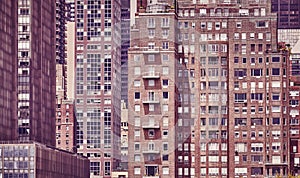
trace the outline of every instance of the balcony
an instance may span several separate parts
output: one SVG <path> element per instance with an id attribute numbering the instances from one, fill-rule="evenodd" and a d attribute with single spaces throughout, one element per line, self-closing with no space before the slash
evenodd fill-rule
<path id="1" fill-rule="evenodd" d="M 143 99 L 143 104 L 159 104 L 159 102 L 158 97 L 147 97 Z"/>
<path id="2" fill-rule="evenodd" d="M 143 73 L 143 77 L 142 75 L 143 79 L 156 79 L 160 78 L 160 73 L 158 72 L 153 72 L 155 71 L 151 72 L 147 72 Z"/>
<path id="3" fill-rule="evenodd" d="M 158 154 L 161 152 L 158 150 L 143 150 L 143 152 L 142 150 L 143 154 Z"/>
<path id="4" fill-rule="evenodd" d="M 145 175 L 145 176 L 142 177 L 144 178 L 160 178 L 160 176 L 149 176 Z"/>
<path id="5" fill-rule="evenodd" d="M 147 54 L 159 54 L 160 52 L 159 47 L 147 48 L 149 47 L 145 48 L 142 48 L 142 53 Z"/>
<path id="6" fill-rule="evenodd" d="M 152 123 L 148 123 L 144 125 L 142 125 L 143 130 L 144 129 L 157 129 L 161 127 L 157 124 Z"/>

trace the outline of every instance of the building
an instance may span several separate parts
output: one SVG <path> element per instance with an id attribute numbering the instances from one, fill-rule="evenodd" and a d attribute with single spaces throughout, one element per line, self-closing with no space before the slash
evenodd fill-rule
<path id="1" fill-rule="evenodd" d="M 18 3 L 18 55 L 18 105 L 18 137 L 20 141 L 26 141 L 31 140 L 51 146 L 55 146 L 55 73 L 55 49 L 55 3 L 49 0 L 42 1 L 32 0 L 19 0 Z"/>
<path id="2" fill-rule="evenodd" d="M 122 99 L 121 104 L 121 162 L 119 168 L 124 171 L 124 170 L 128 170 L 128 144 L 129 146 L 128 137 L 128 109 L 126 104 Z"/>
<path id="3" fill-rule="evenodd" d="M 300 176 L 300 151 L 299 132 L 300 128 L 299 123 L 299 115 L 300 109 L 299 104 L 300 96 L 299 98 L 300 86 L 300 41 L 298 41 L 291 51 L 289 73 L 290 82 L 289 91 L 289 109 L 290 135 L 290 171 L 294 175 Z"/>
<path id="4" fill-rule="evenodd" d="M 300 3 L 299 1 L 283 0 L 271 0 L 272 6 L 272 12 L 277 12 L 278 16 L 278 28 L 281 29 L 299 29 L 300 27 Z"/>
<path id="5" fill-rule="evenodd" d="M 177 28 L 177 16 L 174 9 L 170 8 L 172 5 L 170 1 L 156 5 L 156 3 L 147 6 L 147 1 L 138 1 L 135 3 L 142 3 L 131 7 L 137 7 L 138 14 L 135 18 L 135 24 L 132 24 L 130 46 L 128 53 L 128 140 L 128 176 L 133 178 L 146 176 L 153 177 L 176 177 L 177 169 L 177 145 L 177 141 L 176 137 L 178 117 L 176 112 L 178 104 L 178 92 L 177 73 L 178 63 L 175 59 L 179 58 L 178 49 L 176 41 Z M 162 37 L 163 30 L 166 36 Z M 161 30 L 155 30 L 156 26 Z"/>
<path id="6" fill-rule="evenodd" d="M 63 99 L 62 103 L 57 105 L 56 111 L 56 148 L 57 148 L 76 153 L 76 123 L 74 103 L 72 100 L 68 101 Z"/>
<path id="7" fill-rule="evenodd" d="M 57 148 L 73 152 L 76 152 L 76 128 L 75 107 L 74 100 L 75 76 L 74 72 L 75 62 L 75 11 L 75 5 L 74 1 L 57 0 L 56 3 L 56 146 Z"/>
<path id="8" fill-rule="evenodd" d="M 121 34 L 121 12 L 120 1 L 114 0 L 107 0 L 103 1 L 97 0 L 91 0 L 87 1 L 75 1 L 76 15 L 76 52 L 76 66 L 75 70 L 76 80 L 76 86 L 75 101 L 77 125 L 77 147 L 78 153 L 82 154 L 90 158 L 91 164 L 91 177 L 111 177 L 111 171 L 115 169 L 119 166 L 120 158 L 120 137 L 121 93 Z"/>
<path id="9" fill-rule="evenodd" d="M 122 0 L 121 3 L 121 100 L 124 100 L 127 105 L 128 101 L 127 103 L 128 83 L 127 85 L 128 78 L 128 54 L 128 50 L 130 42 L 130 1 L 128 0 Z"/>
<path id="10" fill-rule="evenodd" d="M 71 154 L 68 152 L 34 142 L 28 142 L 25 143 L 13 142 L 0 143 L 0 177 L 6 178 L 7 177 L 25 177 L 34 178 L 36 177 L 51 178 L 55 177 L 60 178 L 87 178 L 89 175 L 89 160 L 75 154 Z"/>
<path id="11" fill-rule="evenodd" d="M 15 59 L 17 58 L 17 36 L 15 35 L 17 32 L 17 1 L 6 1 L 1 3 L 0 14 L 1 14 L 0 23 L 2 24 L 0 28 L 0 40 L 2 43 L 0 47 L 0 78 L 1 76 L 0 91 L 1 91 L 0 96 L 1 100 L 0 105 L 0 128 L 6 128 L 8 129 L 0 129 L 0 140 L 17 140 L 17 125 L 15 124 L 17 121 L 17 96 L 17 78 L 15 77 L 17 74 L 17 63 Z"/>
<path id="12" fill-rule="evenodd" d="M 132 25 L 128 62 L 128 137 L 129 141 L 128 154 L 129 177 L 135 178 L 146 177 L 198 177 L 270 177 L 278 175 L 286 176 L 290 172 L 289 165 L 289 142 L 288 101 L 287 96 L 288 90 L 288 50 L 279 48 L 277 37 L 277 19 L 276 14 L 271 13 L 271 2 L 262 0 L 244 1 L 229 0 L 217 1 L 203 0 L 197 1 L 177 0 L 135 1 L 132 11 L 137 12 Z"/>
<path id="13" fill-rule="evenodd" d="M 0 87 L 0 95 L 2 114 L 1 112 L 0 130 L 1 134 L 0 139 L 0 177 L 71 177 L 86 178 L 89 173 L 89 163 L 88 159 L 65 151 L 59 150 L 54 148 L 55 144 L 55 5 L 52 1 L 26 0 L 20 0 L 18 1 L 6 1 L 1 3 L 1 8 L 0 13 L 2 25 L 1 26 L 1 40 L 3 44 L 0 49 L 1 56 L 0 60 L 2 83 Z"/>

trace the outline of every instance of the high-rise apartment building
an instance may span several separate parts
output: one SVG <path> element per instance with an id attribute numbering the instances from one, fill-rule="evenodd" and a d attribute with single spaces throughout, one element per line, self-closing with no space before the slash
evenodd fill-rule
<path id="1" fill-rule="evenodd" d="M 89 157 L 90 161 L 91 177 L 111 177 L 111 171 L 117 167 L 120 159 L 120 141 L 121 87 L 120 75 L 121 57 L 121 9 L 119 0 L 94 0 L 82 1 L 75 1 L 76 7 L 76 80 L 76 91 L 75 95 L 76 105 L 77 133 L 77 149 L 79 153 Z"/>
<path id="2" fill-rule="evenodd" d="M 15 34 L 17 33 L 17 1 L 5 1 L 1 3 L 0 12 L 1 16 L 0 21 L 1 24 L 0 29 L 0 39 L 1 43 L 0 50 L 0 77 L 2 81 L 0 84 L 0 96 L 1 100 L 0 105 L 0 128 L 6 128 L 8 129 L 0 129 L 0 140 L 13 140 L 17 139 L 17 127 L 15 123 L 17 122 L 17 87 L 17 80 L 15 76 L 17 75 L 17 63 L 15 59 L 17 58 L 17 38 Z"/>
<path id="3" fill-rule="evenodd" d="M 219 1 L 211 0 L 190 1 L 184 0 L 173 1 L 163 0 L 155 0 L 149 1 L 144 0 L 135 2 L 133 11 L 137 12 L 132 25 L 128 64 L 129 154 L 129 177 L 135 178 L 146 177 L 198 177 L 269 177 L 279 175 L 289 175 L 289 136 L 288 107 L 288 50 L 284 48 L 278 50 L 277 35 L 277 21 L 276 14 L 271 14 L 271 2 L 263 0 L 250 0 L 246 1 L 232 0 L 223 0 Z"/>
<path id="4" fill-rule="evenodd" d="M 130 1 L 128 0 L 121 0 L 121 100 L 124 100 L 127 105 L 128 98 L 127 96 L 128 94 L 128 83 L 127 85 L 128 77 L 128 49 L 130 45 Z"/>
<path id="5" fill-rule="evenodd" d="M 55 144 L 55 13 L 55 2 L 51 1 L 27 0 L 19 0 L 17 1 L 5 1 L 1 2 L 0 14 L 2 26 L 0 27 L 1 39 L 2 44 L 0 50 L 1 79 L 2 83 L 0 87 L 1 114 L 0 129 L 1 134 L 0 139 L 0 177 L 43 177 L 47 178 L 54 177 L 70 177 L 86 178 L 89 173 L 89 162 L 87 158 L 54 148 Z"/>
<path id="6" fill-rule="evenodd" d="M 300 41 L 298 41 L 291 51 L 289 73 L 289 98 L 289 108 L 288 113 L 289 111 L 290 133 L 290 167 L 290 172 L 294 175 L 300 176 L 300 141 L 299 132 L 300 128 L 299 121 L 300 116 L 299 118 L 300 106 L 299 108 L 300 92 Z"/>
<path id="7" fill-rule="evenodd" d="M 49 0 L 42 1 L 32 0 L 19 0 L 18 3 L 18 83 L 18 139 L 24 141 L 28 140 L 32 140 L 49 145 L 55 146 L 55 74 L 55 49 L 55 15 L 55 3 Z"/>

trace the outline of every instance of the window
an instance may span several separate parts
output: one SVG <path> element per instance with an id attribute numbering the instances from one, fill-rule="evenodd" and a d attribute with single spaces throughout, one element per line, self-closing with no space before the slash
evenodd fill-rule
<path id="1" fill-rule="evenodd" d="M 169 49 L 169 42 L 163 42 L 162 45 L 162 49 Z"/>
<path id="2" fill-rule="evenodd" d="M 251 69 L 251 76 L 253 76 L 258 77 L 263 75 L 263 69 Z"/>
<path id="3" fill-rule="evenodd" d="M 234 52 L 239 52 L 239 44 L 235 44 L 234 47 Z"/>
<path id="4" fill-rule="evenodd" d="M 169 73 L 169 67 L 162 67 L 163 73 L 162 71 L 163 75 L 168 75 Z"/>
<path id="5" fill-rule="evenodd" d="M 247 123 L 247 118 L 235 118 L 235 126 L 246 125 Z"/>
<path id="6" fill-rule="evenodd" d="M 155 86 L 155 81 L 153 80 L 148 80 L 148 86 Z"/>
<path id="7" fill-rule="evenodd" d="M 141 74 L 141 70 L 140 67 L 134 67 L 134 74 L 136 75 L 140 75 Z"/>
<path id="8" fill-rule="evenodd" d="M 154 143 L 148 143 L 148 150 L 152 150 L 151 151 L 155 150 L 155 146 Z"/>
<path id="9" fill-rule="evenodd" d="M 134 117 L 135 126 L 139 127 L 140 125 L 140 117 Z"/>
<path id="10" fill-rule="evenodd" d="M 168 150 L 168 143 L 163 143 L 163 150 L 166 151 Z"/>
<path id="11" fill-rule="evenodd" d="M 168 86 L 169 83 L 167 79 L 163 79 L 162 82 L 163 87 L 164 86 Z"/>
<path id="12" fill-rule="evenodd" d="M 165 54 L 162 55 L 162 60 L 165 61 L 169 61 L 169 55 Z"/>
<path id="13" fill-rule="evenodd" d="M 139 143 L 135 143 L 135 151 L 139 151 L 140 149 L 140 144 Z"/>
<path id="14" fill-rule="evenodd" d="M 245 93 L 235 93 L 235 102 L 246 102 L 247 100 L 247 94 Z"/>
<path id="15" fill-rule="evenodd" d="M 161 21 L 161 27 L 169 27 L 169 18 L 162 18 Z"/>
<path id="16" fill-rule="evenodd" d="M 167 92 L 163 92 L 163 99 L 168 99 L 169 97 L 169 93 Z"/>
<path id="17" fill-rule="evenodd" d="M 280 99 L 280 93 L 272 93 L 272 100 L 277 101 L 281 100 Z"/>
<path id="18" fill-rule="evenodd" d="M 164 161 L 168 161 L 168 155 L 162 155 L 162 160 Z"/>
<path id="19" fill-rule="evenodd" d="M 169 105 L 165 104 L 163 106 L 163 111 L 167 112 L 168 110 L 168 106 Z"/>
<path id="20" fill-rule="evenodd" d="M 153 55 L 148 55 L 148 62 L 152 62 L 155 61 L 155 56 Z"/>
<path id="21" fill-rule="evenodd" d="M 165 175 L 169 175 L 169 167 L 163 167 L 162 170 L 162 174 Z"/>
<path id="22" fill-rule="evenodd" d="M 280 118 L 272 118 L 272 124 L 275 125 L 280 125 Z"/>
<path id="23" fill-rule="evenodd" d="M 218 125 L 218 118 L 209 118 L 209 125 L 214 126 Z"/>
<path id="24" fill-rule="evenodd" d="M 257 23 L 256 21 L 256 26 L 257 28 L 261 28 L 268 27 L 268 23 L 265 21 L 258 21 Z"/>
<path id="25" fill-rule="evenodd" d="M 138 112 L 140 111 L 140 105 L 135 105 L 135 111 Z"/>
<path id="26" fill-rule="evenodd" d="M 263 100 L 263 93 L 251 93 L 251 100 Z"/>
<path id="27" fill-rule="evenodd" d="M 234 57 L 234 63 L 239 63 L 239 57 Z"/>
<path id="28" fill-rule="evenodd" d="M 139 167 L 135 167 L 134 170 L 134 174 L 137 175 L 141 174 L 141 168 Z"/>
<path id="29" fill-rule="evenodd" d="M 135 130 L 135 137 L 140 137 L 140 130 Z"/>
<path id="30" fill-rule="evenodd" d="M 135 80 L 134 82 L 134 86 L 137 87 L 141 86 L 140 85 L 140 80 Z"/>
<path id="31" fill-rule="evenodd" d="M 240 22 L 236 22 L 236 28 L 241 28 L 242 27 L 242 23 Z"/>
<path id="32" fill-rule="evenodd" d="M 148 28 L 152 28 L 155 27 L 155 19 L 153 18 L 148 18 L 147 28 L 148 26 Z"/>
<path id="33" fill-rule="evenodd" d="M 247 50 L 247 45 L 246 44 L 242 44 L 241 49 L 242 54 L 246 54 Z"/>
<path id="34" fill-rule="evenodd" d="M 135 92 L 135 99 L 140 99 L 140 92 Z"/>
<path id="35" fill-rule="evenodd" d="M 148 36 L 151 38 L 155 36 L 155 30 L 153 29 L 149 29 L 148 32 Z"/>
<path id="36" fill-rule="evenodd" d="M 279 76 L 280 74 L 280 68 L 272 68 L 272 75 L 275 76 Z"/>
<path id="37" fill-rule="evenodd" d="M 141 161 L 141 155 L 137 154 L 138 155 L 134 155 L 134 161 L 139 162 Z"/>

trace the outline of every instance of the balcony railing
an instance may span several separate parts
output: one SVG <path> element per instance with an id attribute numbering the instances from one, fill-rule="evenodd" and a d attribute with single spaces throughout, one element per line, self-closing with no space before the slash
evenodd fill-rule
<path id="1" fill-rule="evenodd" d="M 146 97 L 143 99 L 143 103 L 146 104 L 158 104 L 159 102 L 158 97 Z"/>
<path id="2" fill-rule="evenodd" d="M 146 79 L 156 79 L 160 78 L 160 73 L 158 72 L 153 72 L 155 71 L 151 72 L 147 72 L 143 73 L 143 78 Z"/>
<path id="3" fill-rule="evenodd" d="M 151 123 L 145 123 L 147 124 L 143 124 L 142 127 L 142 128 L 147 129 L 157 129 L 161 127 L 157 124 Z"/>
<path id="4" fill-rule="evenodd" d="M 143 150 L 143 152 L 142 150 L 143 154 L 158 154 L 161 152 L 158 150 Z"/>

